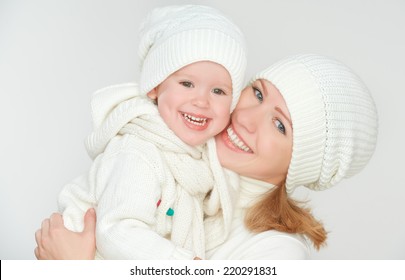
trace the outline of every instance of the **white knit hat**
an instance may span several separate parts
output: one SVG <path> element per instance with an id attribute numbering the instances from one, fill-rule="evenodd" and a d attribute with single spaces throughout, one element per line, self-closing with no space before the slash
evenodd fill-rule
<path id="1" fill-rule="evenodd" d="M 153 9 L 140 28 L 141 38 L 138 52 L 141 64 L 140 90 L 144 95 L 165 80 L 168 76 L 187 65 L 199 61 L 211 61 L 222 65 L 229 73 L 232 81 L 233 95 L 231 110 L 236 106 L 244 83 L 244 78 L 247 61 L 245 39 L 239 28 L 219 11 L 211 7 L 195 5 L 184 5 L 180 6 L 169 6 Z"/>
<path id="2" fill-rule="evenodd" d="M 290 114 L 293 127 L 293 146 L 292 157 L 287 175 L 286 186 L 289 193 L 299 186 L 305 186 L 314 190 L 324 190 L 338 183 L 341 179 L 349 177 L 359 172 L 367 163 L 375 150 L 378 130 L 378 120 L 376 106 L 366 86 L 353 71 L 341 63 L 326 57 L 318 55 L 307 54 L 294 56 L 281 61 L 255 76 L 254 80 L 259 79 L 266 79 L 276 86 L 284 98 Z"/>

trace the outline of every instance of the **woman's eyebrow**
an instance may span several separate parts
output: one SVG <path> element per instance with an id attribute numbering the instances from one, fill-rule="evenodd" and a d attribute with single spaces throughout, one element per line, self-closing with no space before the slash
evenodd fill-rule
<path id="1" fill-rule="evenodd" d="M 280 107 L 276 106 L 275 109 L 277 111 L 288 121 L 291 127 L 292 127 L 292 123 L 291 121 L 287 116 L 282 110 Z"/>
<path id="2" fill-rule="evenodd" d="M 284 113 L 280 107 L 276 106 L 275 109 L 277 111 L 289 122 L 291 129 L 292 127 L 292 123 L 290 119 L 290 117 L 289 119 L 285 113 Z M 265 83 L 261 80 L 259 80 L 261 85 L 262 85 L 263 90 L 267 92 L 265 93 L 269 93 L 270 92 Z"/>
<path id="3" fill-rule="evenodd" d="M 264 90 L 266 95 L 267 95 L 268 91 L 268 90 L 263 80 L 261 79 L 258 80 L 261 86 L 263 92 Z"/>

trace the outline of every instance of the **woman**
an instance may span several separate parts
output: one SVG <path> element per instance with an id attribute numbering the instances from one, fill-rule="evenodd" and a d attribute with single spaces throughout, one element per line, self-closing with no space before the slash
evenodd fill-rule
<path id="1" fill-rule="evenodd" d="M 240 100 L 233 113 L 230 126 L 216 137 L 217 153 L 222 166 L 241 175 L 239 195 L 233 219 L 232 230 L 227 240 L 219 246 L 207 250 L 207 258 L 216 259 L 299 259 L 308 257 L 308 252 L 304 238 L 310 240 L 317 249 L 325 243 L 326 233 L 321 223 L 314 218 L 309 211 L 290 198 L 290 195 L 297 186 L 304 186 L 314 190 L 324 190 L 357 173 L 366 165 L 375 150 L 378 124 L 376 106 L 364 83 L 346 66 L 334 60 L 318 55 L 299 55 L 282 60 L 256 75 L 251 84 L 243 92 Z M 69 232 L 64 228 L 61 217 L 55 214 L 43 222 L 42 229 L 37 235 L 37 246 L 35 253 L 38 259 L 88 258 L 94 255 L 94 213 L 88 212 L 86 216 L 87 226 L 82 234 Z M 206 217 L 206 231 L 209 236 L 210 218 Z M 69 244 L 70 248 L 63 248 L 64 244 Z"/>

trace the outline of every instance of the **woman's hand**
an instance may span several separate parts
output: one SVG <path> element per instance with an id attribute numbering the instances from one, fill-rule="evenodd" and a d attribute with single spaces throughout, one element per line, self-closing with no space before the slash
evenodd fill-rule
<path id="1" fill-rule="evenodd" d="M 36 231 L 35 236 L 37 246 L 35 249 L 35 255 L 38 260 L 65 260 L 94 259 L 96 247 L 95 239 L 96 217 L 95 211 L 91 208 L 86 213 L 84 217 L 84 228 L 82 232 L 74 232 L 67 229 L 64 225 L 62 215 L 56 213 L 52 214 L 50 218 L 43 221 L 40 229 Z"/>

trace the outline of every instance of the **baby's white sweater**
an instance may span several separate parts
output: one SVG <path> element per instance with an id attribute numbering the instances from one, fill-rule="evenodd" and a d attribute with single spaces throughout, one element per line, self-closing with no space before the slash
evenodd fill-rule
<path id="1" fill-rule="evenodd" d="M 137 97 L 137 85 L 129 84 L 105 89 L 98 93 L 93 104 L 93 115 L 96 129 L 87 142 L 88 153 L 95 159 L 89 172 L 65 187 L 59 197 L 59 207 L 63 214 L 65 225 L 70 229 L 77 231 L 83 230 L 83 213 L 90 207 L 95 207 L 97 212 L 97 227 L 96 234 L 98 258 L 113 259 L 191 259 L 196 255 L 204 258 L 205 248 L 205 234 L 203 222 L 203 201 L 209 191 L 213 189 L 215 203 L 206 204 L 212 209 L 205 209 L 211 214 L 216 212 L 214 240 L 207 240 L 209 247 L 221 243 L 229 231 L 232 214 L 232 204 L 222 170 L 219 166 L 213 140 L 208 145 L 213 148 L 205 151 L 205 147 L 189 147 L 179 140 L 161 119 L 155 106 L 141 97 Z M 171 216 L 166 214 L 170 207 L 175 213 Z M 214 172 L 210 171 L 210 163 L 216 168 Z"/>

